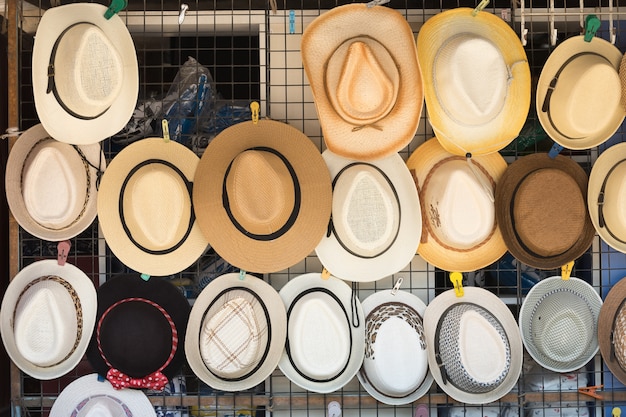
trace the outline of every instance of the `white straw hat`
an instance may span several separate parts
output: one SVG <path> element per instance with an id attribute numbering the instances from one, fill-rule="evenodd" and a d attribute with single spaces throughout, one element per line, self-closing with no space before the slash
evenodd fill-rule
<path id="1" fill-rule="evenodd" d="M 106 20 L 104 14 L 107 9 L 105 5 L 88 3 L 75 3 L 51 8 L 45 11 L 38 26 L 33 46 L 32 79 L 35 106 L 41 122 L 52 137 L 60 141 L 75 144 L 88 144 L 98 142 L 116 133 L 124 127 L 132 115 L 138 96 L 138 65 L 134 44 L 126 25 L 117 14 Z"/>
<path id="2" fill-rule="evenodd" d="M 55 260 L 42 260 L 26 266 L 11 280 L 3 298 L 0 313 L 0 331 L 5 348 L 12 361 L 25 373 L 37 379 L 48 380 L 63 376 L 74 368 L 82 358 L 88 346 L 95 324 L 97 304 L 96 290 L 90 279 L 78 268 L 68 263 L 62 266 Z"/>
<path id="3" fill-rule="evenodd" d="M 97 213 L 97 187 L 99 179 L 106 166 L 105 158 L 99 144 L 75 146 L 54 140 L 39 123 L 22 134 L 12 147 L 8 157 L 5 180 L 7 200 L 12 213 L 19 225 L 35 237 L 50 241 L 58 241 L 70 239 L 81 233 L 93 223 Z"/>
<path id="4" fill-rule="evenodd" d="M 284 351 L 278 365 L 286 377 L 301 388 L 318 393 L 329 393 L 340 389 L 356 375 L 364 359 L 365 331 L 365 322 L 360 302 L 348 284 L 332 276 L 324 281 L 319 273 L 308 273 L 294 278 L 282 287 L 279 293 L 285 305 L 287 313 L 287 339 Z"/>

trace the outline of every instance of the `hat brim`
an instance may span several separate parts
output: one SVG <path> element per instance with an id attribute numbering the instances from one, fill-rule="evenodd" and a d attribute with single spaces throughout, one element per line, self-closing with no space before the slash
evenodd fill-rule
<path id="1" fill-rule="evenodd" d="M 77 379 L 64 388 L 54 402 L 50 411 L 50 417 L 65 417 L 71 415 L 77 408 L 82 403 L 89 399 L 96 399 L 99 397 L 107 397 L 117 402 L 121 405 L 127 408 L 132 416 L 140 416 L 145 417 L 156 416 L 155 410 L 149 399 L 142 391 L 129 389 L 118 390 L 114 389 L 108 381 L 100 381 L 97 374 L 93 373 L 81 377 Z"/>
<path id="2" fill-rule="evenodd" d="M 417 39 L 418 57 L 424 80 L 424 94 L 428 117 L 437 138 L 449 153 L 465 156 L 468 152 L 475 156 L 490 153 L 500 150 L 517 137 L 526 120 L 531 100 L 531 76 L 526 53 L 518 37 L 511 27 L 500 18 L 490 13 L 481 12 L 473 16 L 473 9 L 461 7 L 439 13 L 427 20 L 420 30 Z M 439 51 L 448 40 L 462 33 L 474 34 L 490 40 L 496 45 L 502 54 L 505 63 L 511 71 L 507 97 L 499 114 L 491 121 L 479 126 L 469 126 L 456 122 L 438 100 L 434 74 L 435 60 Z"/>
<path id="3" fill-rule="evenodd" d="M 193 200 L 199 226 L 215 251 L 231 264 L 248 271 L 267 273 L 279 271 L 294 265 L 312 252 L 325 233 L 331 211 L 332 189 L 328 171 L 319 151 L 308 137 L 292 126 L 274 120 L 259 120 L 256 124 L 252 121 L 239 123 L 224 130 L 209 144 L 201 159 L 196 172 Z M 300 205 L 298 214 L 286 231 L 278 237 L 271 239 L 260 239 L 239 230 L 231 220 L 223 202 L 223 184 L 230 165 L 237 155 L 254 147 L 266 147 L 278 152 L 290 163 L 300 187 Z"/>
<path id="4" fill-rule="evenodd" d="M 347 158 L 370 161 L 386 157 L 400 150 L 409 144 L 415 135 L 419 124 L 423 105 L 424 93 L 413 31 L 401 13 L 387 7 L 369 7 L 365 4 L 349 4 L 336 7 L 324 13 L 312 21 L 304 30 L 301 42 L 301 53 L 304 68 L 312 90 L 326 146 L 335 153 Z M 354 131 L 354 125 L 347 122 L 335 111 L 327 94 L 325 82 L 326 65 L 336 49 L 346 41 L 366 35 L 384 46 L 396 64 L 400 75 L 400 83 L 395 105 L 389 114 L 375 124 L 382 126 L 382 131 L 374 128 L 365 128 Z"/>
<path id="5" fill-rule="evenodd" d="M 345 280 L 357 282 L 371 282 L 391 275 L 399 271 L 410 263 L 418 249 L 422 228 L 422 219 L 418 194 L 409 170 L 399 154 L 394 154 L 385 158 L 368 162 L 382 171 L 389 179 L 397 194 L 400 210 L 400 221 L 398 225 L 398 233 L 392 245 L 383 253 L 371 258 L 363 258 L 349 252 L 341 244 L 334 233 L 326 234 L 321 240 L 315 249 L 317 255 L 323 266 L 335 276 Z M 326 149 L 322 155 L 333 180 L 343 168 L 357 161 L 344 158 Z"/>
<path id="6" fill-rule="evenodd" d="M 123 20 L 117 14 L 108 19 L 104 17 L 107 7 L 101 4 L 77 3 L 51 8 L 45 11 L 38 26 L 33 46 L 32 73 L 33 94 L 36 110 L 41 122 L 50 135 L 61 142 L 76 144 L 89 144 L 98 142 L 120 131 L 131 117 L 137 102 L 139 87 L 138 66 L 135 48 L 132 38 Z M 90 120 L 78 118 L 65 111 L 53 94 L 47 93 L 49 60 L 56 41 L 65 29 L 76 23 L 83 22 L 92 23 L 102 30 L 112 44 L 116 46 L 121 57 L 123 77 L 119 95 L 113 103 L 102 115 Z"/>
<path id="7" fill-rule="evenodd" d="M 570 176 L 577 184 L 580 189 L 583 201 L 587 201 L 587 195 L 588 177 L 584 170 L 574 160 L 558 154 L 555 158 L 550 158 L 547 153 L 537 153 L 524 156 L 510 164 L 502 176 L 496 188 L 495 198 L 496 202 L 496 218 L 504 240 L 509 251 L 515 258 L 527 265 L 540 269 L 554 269 L 580 257 L 590 247 L 595 235 L 595 230 L 587 212 L 586 212 L 581 234 L 570 249 L 558 255 L 547 257 L 539 257 L 529 252 L 518 238 L 512 219 L 511 207 L 517 188 L 527 175 L 534 171 L 542 169 L 558 169 Z"/>
<path id="8" fill-rule="evenodd" d="M 97 308 L 97 297 L 94 285 L 87 275 L 74 265 L 66 263 L 62 266 L 55 260 L 42 260 L 29 265 L 19 271 L 15 277 L 11 280 L 4 295 L 0 309 L 0 332 L 7 353 L 16 366 L 27 374 L 37 379 L 44 380 L 54 379 L 64 375 L 76 367 L 86 352 L 95 324 Z M 82 314 L 82 332 L 81 337 L 73 352 L 61 363 L 47 367 L 40 367 L 25 359 L 20 353 L 14 336 L 13 321 L 13 315 L 20 295 L 24 288 L 33 280 L 43 276 L 57 276 L 69 283 L 76 292 L 80 303 Z"/>
<path id="9" fill-rule="evenodd" d="M 495 218 L 496 226 L 494 231 L 489 238 L 476 247 L 468 251 L 457 251 L 450 247 L 446 247 L 436 240 L 428 236 L 419 243 L 418 254 L 427 262 L 443 270 L 462 272 L 474 271 L 490 265 L 499 259 L 506 253 L 507 248 Z M 453 155 L 444 149 L 438 141 L 433 138 L 421 145 L 411 154 L 406 163 L 414 179 L 419 187 L 423 186 L 425 178 L 437 163 Z M 487 155 L 473 156 L 472 160 L 480 164 L 492 179 L 497 183 L 505 171 L 508 164 L 499 153 L 495 152 Z"/>
<path id="10" fill-rule="evenodd" d="M 418 313 L 423 318 L 426 308 L 426 304 L 418 297 L 413 294 L 403 291 L 386 290 L 384 291 L 378 291 L 364 299 L 362 303 L 363 313 L 366 320 L 371 311 L 385 303 L 394 302 L 406 304 Z M 379 390 L 374 386 L 370 382 L 364 374 L 362 366 L 357 375 L 358 380 L 365 389 L 372 397 L 381 402 L 390 405 L 402 405 L 411 403 L 417 400 L 426 394 L 430 389 L 434 379 L 429 369 L 424 379 L 418 387 L 409 394 L 403 397 L 397 397 L 389 396 Z"/>
<path id="11" fill-rule="evenodd" d="M 7 162 L 5 182 L 8 205 L 15 219 L 22 228 L 32 235 L 41 239 L 49 241 L 60 241 L 73 238 L 88 228 L 93 222 L 97 214 L 97 166 L 103 172 L 106 167 L 106 160 L 103 152 L 98 144 L 84 145 L 78 147 L 90 164 L 88 168 L 89 181 L 88 197 L 83 211 L 79 217 L 67 227 L 60 229 L 52 229 L 44 227 L 35 221 L 29 214 L 24 201 L 22 191 L 22 177 L 23 165 L 31 150 L 40 140 L 48 138 L 54 140 L 45 130 L 42 125 L 38 124 L 32 127 L 22 134 L 12 147 Z M 77 174 L 87 175 L 87 172 Z"/>
<path id="12" fill-rule="evenodd" d="M 124 182 L 136 166 L 143 162 L 153 159 L 169 162 L 181 171 L 186 181 L 193 182 L 199 159 L 192 151 L 180 144 L 172 141 L 166 142 L 161 138 L 147 138 L 128 145 L 114 157 L 102 178 L 99 189 L 97 206 L 99 223 L 107 244 L 116 257 L 130 268 L 138 272 L 156 276 L 164 276 L 180 272 L 197 260 L 208 247 L 208 243 L 195 219 L 184 241 L 178 243 L 177 247 L 164 253 L 150 253 L 138 246 L 125 230 L 124 222 L 120 214 L 120 200 Z M 194 213 L 191 194 L 188 201 Z M 159 204 L 162 202 L 146 201 L 146 204 Z"/>
<path id="13" fill-rule="evenodd" d="M 213 388 L 226 391 L 242 391 L 256 386 L 264 381 L 276 368 L 283 352 L 287 332 L 285 307 L 276 289 L 261 279 L 250 275 L 241 281 L 239 273 L 230 273 L 222 275 L 210 282 L 208 286 L 204 288 L 194 303 L 189 319 L 185 344 L 185 349 L 187 360 L 192 370 L 200 379 Z M 212 304 L 216 297 L 227 291 L 231 291 L 239 288 L 243 288 L 252 292 L 262 305 L 268 317 L 270 330 L 268 343 L 270 344 L 262 363 L 259 363 L 253 372 L 242 379 L 228 380 L 219 377 L 209 370 L 203 360 L 200 351 L 200 335 L 202 331 L 203 318 L 206 311 Z"/>
<path id="14" fill-rule="evenodd" d="M 608 293 L 602 305 L 598 318 L 598 332 L 597 336 L 598 340 L 599 348 L 604 364 L 608 367 L 610 371 L 622 384 L 626 384 L 626 371 L 620 365 L 613 352 L 612 337 L 613 327 L 615 323 L 615 318 L 619 311 L 619 309 L 626 297 L 626 279 L 622 279 L 615 284 Z"/>
<path id="15" fill-rule="evenodd" d="M 523 358 L 523 347 L 518 325 L 509 308 L 494 294 L 484 289 L 475 287 L 464 287 L 464 296 L 458 297 L 453 289 L 444 292 L 436 296 L 429 304 L 425 312 L 424 324 L 427 346 L 431 347 L 428 351 L 429 367 L 437 384 L 451 397 L 460 402 L 471 404 L 486 404 L 498 400 L 511 391 L 516 384 L 521 373 Z M 451 383 L 444 383 L 441 373 L 441 369 L 438 365 L 434 347 L 438 322 L 447 309 L 458 303 L 472 303 L 480 306 L 488 311 L 499 321 L 507 336 L 510 348 L 510 367 L 506 377 L 498 387 L 489 392 L 475 394 L 464 391 L 456 387 Z"/>
<path id="16" fill-rule="evenodd" d="M 610 62 L 617 72 L 623 56 L 619 49 L 609 42 L 599 37 L 593 37 L 590 42 L 586 42 L 583 35 L 569 38 L 558 45 L 548 57 L 541 71 L 536 88 L 536 111 L 539 122 L 550 138 L 563 147 L 576 150 L 588 149 L 600 145 L 612 136 L 622 124 L 625 114 L 624 109 L 618 105 L 612 111 L 611 123 L 602 131 L 582 139 L 572 139 L 565 136 L 556 129 L 549 119 L 548 113 L 542 109 L 546 95 L 555 76 L 562 66 L 573 56 L 581 53 L 590 52 L 600 55 Z M 611 111 L 611 109 L 606 108 L 602 111 Z"/>
<path id="17" fill-rule="evenodd" d="M 340 389 L 344 386 L 356 375 L 362 364 L 365 352 L 365 327 L 363 311 L 360 301 L 352 299 L 352 290 L 348 284 L 338 278 L 331 276 L 327 279 L 322 279 L 321 273 L 307 273 L 294 278 L 282 287 L 279 293 L 288 313 L 294 302 L 296 302 L 301 294 L 308 290 L 320 288 L 333 294 L 342 305 L 343 310 L 347 312 L 351 334 L 351 347 L 347 364 L 341 373 L 329 381 L 316 381 L 300 374 L 299 370 L 294 367 L 287 349 L 284 349 L 278 366 L 285 376 L 291 381 L 303 389 L 319 393 L 329 393 Z M 358 325 L 356 328 L 352 323 L 351 316 Z M 289 328 L 289 322 L 291 318 L 287 315 L 287 328 Z M 293 350 L 295 346 L 291 345 L 289 349 Z M 289 335 L 287 335 L 287 345 L 289 342 Z M 326 340 L 321 343 L 331 342 Z"/>

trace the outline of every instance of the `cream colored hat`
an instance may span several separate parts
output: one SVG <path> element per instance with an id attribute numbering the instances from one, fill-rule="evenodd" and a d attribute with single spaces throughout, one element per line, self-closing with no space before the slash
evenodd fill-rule
<path id="1" fill-rule="evenodd" d="M 134 44 L 126 25 L 117 14 L 108 19 L 103 16 L 107 8 L 101 4 L 78 3 L 51 8 L 45 11 L 38 26 L 33 47 L 32 72 L 33 95 L 36 109 L 42 124 L 52 137 L 60 141 L 75 144 L 89 144 L 98 142 L 116 133 L 124 127 L 132 115 L 138 96 L 138 66 Z"/>
<path id="2" fill-rule="evenodd" d="M 285 309 L 278 292 L 261 279 L 248 275 L 242 280 L 237 272 L 219 276 L 205 287 L 193 305 L 186 334 L 185 349 L 188 362 L 194 373 L 203 381 L 213 388 L 228 391 L 239 391 L 251 388 L 261 383 L 275 370 L 284 348 L 287 330 Z"/>
<path id="3" fill-rule="evenodd" d="M 538 119 L 546 132 L 553 140 L 565 148 L 576 149 L 588 149 L 603 143 L 615 133 L 623 121 L 626 112 L 620 104 L 621 96 L 621 83 L 618 72 L 622 57 L 620 50 L 609 42 L 597 37 L 586 43 L 582 35 L 570 38 L 562 42 L 549 56 L 542 70 L 537 84 L 536 101 Z"/>
<path id="4" fill-rule="evenodd" d="M 427 307 L 424 316 L 424 326 L 429 354 L 429 367 L 437 384 L 451 397 L 458 401 L 470 404 L 484 404 L 496 401 L 508 393 L 516 384 L 521 373 L 523 358 L 523 348 L 518 325 L 509 308 L 494 294 L 484 289 L 476 287 L 465 287 L 463 296 L 458 298 L 454 290 L 448 290 L 436 296 Z"/>
<path id="5" fill-rule="evenodd" d="M 98 218 L 106 242 L 115 256 L 131 269 L 144 274 L 162 276 L 179 272 L 188 267 L 199 258 L 209 244 L 197 224 L 195 211 L 192 202 L 192 187 L 199 159 L 192 151 L 179 143 L 171 141 L 166 142 L 161 138 L 148 138 L 128 145 L 114 157 L 102 178 L 98 194 Z"/>
<path id="6" fill-rule="evenodd" d="M 423 317 L 426 306 L 416 295 L 395 289 L 378 291 L 366 298 L 362 304 L 365 320 L 365 355 L 361 369 L 357 374 L 359 381 L 370 395 L 380 402 L 391 405 L 399 405 L 408 404 L 420 398 L 427 393 L 434 379 L 428 368 L 428 348 L 423 326 Z"/>
<path id="7" fill-rule="evenodd" d="M 287 339 L 284 351 L 278 365 L 286 377 L 301 388 L 318 393 L 329 393 L 340 389 L 356 375 L 363 361 L 365 341 L 365 322 L 360 302 L 348 284 L 332 276 L 324 281 L 319 273 L 308 273 L 294 278 L 282 287 L 279 293 L 285 305 L 287 313 Z"/>
<path id="8" fill-rule="evenodd" d="M 349 4 L 336 7 L 322 14 L 307 26 L 302 34 L 301 49 L 303 65 L 310 83 L 326 145 L 333 152 L 346 158 L 369 161 L 386 157 L 404 148 L 414 138 L 419 122 L 423 104 L 423 88 L 412 29 L 406 20 L 399 12 L 384 6 L 369 7 L 365 4 Z"/>
<path id="9" fill-rule="evenodd" d="M 68 263 L 62 266 L 55 260 L 42 260 L 29 265 L 21 270 L 11 281 L 5 293 L 0 310 L 0 331 L 5 348 L 9 356 L 19 369 L 36 379 L 47 380 L 54 379 L 64 375 L 73 369 L 82 358 L 86 350 L 93 331 L 96 317 L 97 300 L 95 287 L 89 278 L 78 268 Z"/>
<path id="10" fill-rule="evenodd" d="M 418 253 L 426 261 L 443 270 L 464 272 L 477 270 L 492 264 L 505 254 L 507 249 L 496 220 L 494 199 L 496 184 L 506 169 L 507 165 L 504 159 L 498 152 L 473 157 L 469 159 L 448 153 L 437 140 L 431 139 L 419 146 L 407 160 L 407 164 L 418 188 L 422 207 L 423 231 Z"/>
<path id="11" fill-rule="evenodd" d="M 7 162 L 5 182 L 8 204 L 15 219 L 22 228 L 34 236 L 49 241 L 58 241 L 70 239 L 81 233 L 93 223 L 97 213 L 97 183 L 106 166 L 105 158 L 99 144 L 75 146 L 60 142 L 50 137 L 40 123 L 22 134 L 12 147 Z"/>
<path id="12" fill-rule="evenodd" d="M 426 109 L 430 123 L 437 138 L 449 153 L 465 156 L 468 152 L 474 155 L 487 154 L 501 149 L 517 137 L 525 121 L 530 107 L 531 83 L 530 71 L 525 51 L 518 37 L 510 26 L 500 18 L 484 11 L 474 15 L 472 8 L 454 8 L 437 14 L 426 21 L 420 30 L 417 39 L 418 56 L 424 79 Z"/>
<path id="13" fill-rule="evenodd" d="M 327 150 L 322 155 L 333 179 L 332 217 L 326 235 L 314 250 L 325 268 L 337 277 L 345 280 L 365 282 L 377 280 L 398 272 L 409 264 L 414 256 L 418 247 L 422 228 L 422 219 L 419 207 L 419 198 L 407 166 L 398 153 L 384 158 L 369 162 L 346 159 Z"/>

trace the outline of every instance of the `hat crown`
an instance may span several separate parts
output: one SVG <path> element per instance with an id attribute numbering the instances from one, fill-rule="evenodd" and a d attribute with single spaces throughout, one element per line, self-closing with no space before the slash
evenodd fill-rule
<path id="1" fill-rule="evenodd" d="M 612 342 L 615 356 L 621 368 L 626 370 L 626 309 L 623 302 L 617 312 L 613 329 L 613 335 Z"/>
<path id="2" fill-rule="evenodd" d="M 103 395 L 93 399 L 91 399 L 77 412 L 76 417 L 117 417 L 127 414 L 121 404 L 108 396 Z"/>

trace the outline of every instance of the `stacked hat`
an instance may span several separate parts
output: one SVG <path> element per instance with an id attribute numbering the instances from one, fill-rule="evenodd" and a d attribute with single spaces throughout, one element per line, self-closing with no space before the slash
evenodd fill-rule
<path id="1" fill-rule="evenodd" d="M 611 372 L 622 384 L 626 384 L 626 308 L 624 308 L 626 297 L 626 279 L 622 279 L 614 285 L 608 293 L 600 310 L 598 318 L 598 331 L 597 336 L 600 352 L 604 362 Z"/>

